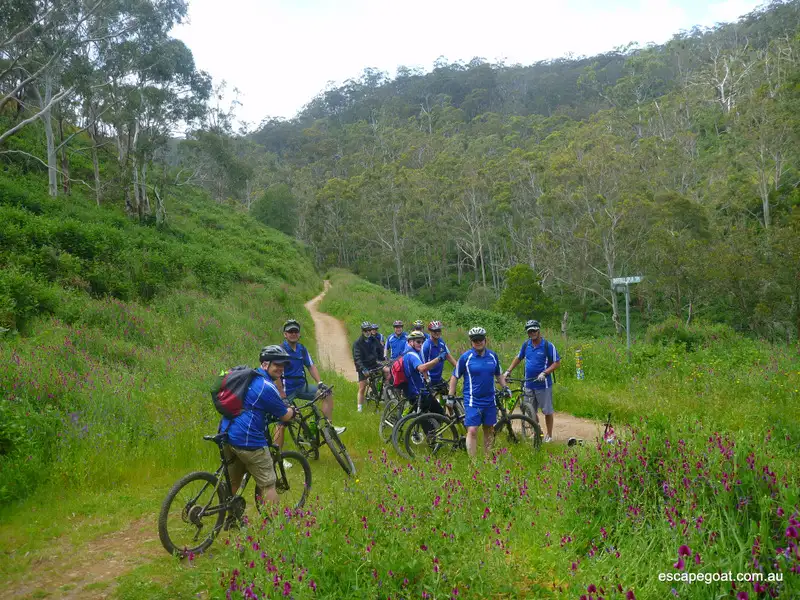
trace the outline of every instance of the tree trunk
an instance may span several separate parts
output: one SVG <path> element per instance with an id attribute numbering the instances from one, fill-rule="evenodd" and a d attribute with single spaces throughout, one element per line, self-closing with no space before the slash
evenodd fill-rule
<path id="1" fill-rule="evenodd" d="M 48 167 L 49 195 L 57 198 L 58 192 L 57 171 L 58 173 L 57 161 L 52 124 L 52 108 L 48 108 L 40 115 L 44 125 L 46 140 L 47 161 Z M 52 75 L 45 75 L 45 96 L 43 104 L 47 106 L 52 99 L 53 87 Z"/>
<path id="2" fill-rule="evenodd" d="M 58 121 L 59 127 L 59 140 L 61 148 L 61 160 L 62 182 L 62 187 L 65 195 L 70 195 L 71 187 L 70 177 L 69 158 L 66 145 L 62 145 L 64 141 L 63 113 L 59 110 L 59 117 Z"/>

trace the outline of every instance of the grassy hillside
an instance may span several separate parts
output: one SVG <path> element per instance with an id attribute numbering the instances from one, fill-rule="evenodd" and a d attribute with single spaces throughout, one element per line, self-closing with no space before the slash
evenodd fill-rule
<path id="1" fill-rule="evenodd" d="M 57 200 L 49 198 L 39 179 L 0 179 L 0 324 L 7 333 L 0 335 L 0 450 L 0 504 L 23 498 L 44 483 L 77 487 L 99 479 L 110 485 L 122 478 L 140 461 L 167 456 L 179 464 L 196 445 L 194 439 L 215 417 L 206 389 L 209 377 L 221 367 L 254 361 L 262 344 L 280 339 L 279 325 L 287 316 L 303 317 L 302 303 L 320 284 L 305 249 L 293 240 L 190 191 L 168 208 L 170 217 L 168 227 L 137 225 L 113 208 L 99 208 L 79 194 Z"/>

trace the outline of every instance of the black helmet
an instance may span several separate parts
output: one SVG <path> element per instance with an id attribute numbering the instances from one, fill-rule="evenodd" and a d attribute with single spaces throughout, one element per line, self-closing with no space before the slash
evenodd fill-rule
<path id="1" fill-rule="evenodd" d="M 282 346 L 276 345 L 270 345 L 263 347 L 258 358 L 260 363 L 268 362 L 272 363 L 285 364 L 289 362 L 291 358 L 287 351 Z"/>
<path id="2" fill-rule="evenodd" d="M 361 323 L 361 330 L 364 331 L 368 331 L 372 329 L 372 323 L 365 321 Z"/>
<path id="3" fill-rule="evenodd" d="M 284 332 L 296 329 L 299 333 L 300 329 L 300 325 L 298 321 L 293 319 L 288 319 L 283 325 L 283 330 Z"/>
<path id="4" fill-rule="evenodd" d="M 526 332 L 534 330 L 540 330 L 540 324 L 538 320 L 528 320 L 525 325 L 525 330 Z"/>

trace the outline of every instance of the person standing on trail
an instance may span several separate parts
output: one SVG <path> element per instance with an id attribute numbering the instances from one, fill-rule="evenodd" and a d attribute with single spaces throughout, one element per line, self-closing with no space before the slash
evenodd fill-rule
<path id="1" fill-rule="evenodd" d="M 430 337 L 424 341 L 421 352 L 423 362 L 427 362 L 442 355 L 454 368 L 457 363 L 451 354 L 445 342 L 442 338 L 442 323 L 439 321 L 431 321 L 428 326 Z M 440 363 L 428 371 L 430 378 L 430 384 L 435 388 L 446 385 L 442 378 L 443 370 L 443 362 Z"/>
<path id="2" fill-rule="evenodd" d="M 384 346 L 386 341 L 383 335 L 379 333 L 379 325 L 373 322 L 371 332 L 373 337 L 375 338 L 382 347 L 381 352 L 382 356 L 381 360 L 384 360 L 383 356 L 385 356 Z"/>
<path id="3" fill-rule="evenodd" d="M 384 355 L 386 360 L 394 360 L 401 356 L 405 352 L 407 343 L 407 335 L 403 330 L 403 321 L 397 320 L 393 322 L 394 332 L 387 338 L 384 350 Z"/>
<path id="4" fill-rule="evenodd" d="M 305 346 L 299 342 L 301 326 L 297 320 L 289 319 L 283 325 L 284 342 L 280 345 L 287 353 L 290 358 L 281 378 L 276 384 L 284 400 L 292 403 L 295 399 L 312 400 L 320 389 L 325 389 L 318 370 Z M 330 421 L 332 419 L 333 405 L 333 394 L 329 393 L 321 401 L 321 410 Z M 275 432 L 275 442 L 278 447 L 282 447 L 283 441 L 284 427 L 279 424 Z M 317 385 L 309 385 L 306 376 L 306 369 L 315 381 Z M 335 427 L 338 434 L 344 433 L 346 427 Z"/>
<path id="5" fill-rule="evenodd" d="M 430 335 L 424 331 L 424 322 L 419 319 L 413 322 L 412 331 L 419 331 L 423 333 L 425 341 L 426 340 L 430 339 Z"/>
<path id="6" fill-rule="evenodd" d="M 552 441 L 554 418 L 554 412 L 552 396 L 552 388 L 554 381 L 553 372 L 560 367 L 560 357 L 554 345 L 550 342 L 541 337 L 539 320 L 528 320 L 524 326 L 529 338 L 523 344 L 517 357 L 515 357 L 505 374 L 507 378 L 516 366 L 525 359 L 525 383 L 524 402 L 530 404 L 532 414 L 534 405 L 540 407 L 545 417 L 547 431 L 543 441 L 548 443 Z"/>
<path id="7" fill-rule="evenodd" d="M 358 393 L 357 400 L 358 412 L 362 412 L 365 399 L 366 389 L 368 384 L 370 371 L 378 368 L 379 352 L 378 347 L 371 335 L 372 327 L 372 323 L 364 321 L 361 325 L 361 331 L 362 335 L 357 339 L 353 345 L 353 358 L 358 377 Z M 384 367 L 384 373 L 388 376 L 388 367 Z"/>
<path id="8" fill-rule="evenodd" d="M 458 379 L 464 377 L 463 393 L 465 412 L 464 424 L 467 429 L 466 446 L 470 456 L 475 457 L 477 453 L 477 434 L 479 427 L 483 428 L 485 453 L 490 453 L 494 435 L 494 427 L 497 422 L 497 408 L 495 398 L 495 378 L 505 394 L 509 394 L 504 375 L 501 370 L 499 359 L 495 352 L 487 348 L 487 339 L 486 330 L 482 327 L 473 327 L 467 332 L 473 347 L 461 355 L 450 379 L 448 403 L 450 406 L 456 391 Z"/>

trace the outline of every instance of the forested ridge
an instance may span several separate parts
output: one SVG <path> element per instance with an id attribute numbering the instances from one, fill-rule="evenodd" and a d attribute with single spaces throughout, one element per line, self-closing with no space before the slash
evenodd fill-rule
<path id="1" fill-rule="evenodd" d="M 528 264 L 558 313 L 568 310 L 579 321 L 595 310 L 611 315 L 620 311 L 608 280 L 621 276 L 644 274 L 645 282 L 635 289 L 635 303 L 645 320 L 704 318 L 779 339 L 796 339 L 800 324 L 800 215 L 798 211 L 798 104 L 800 76 L 800 2 L 775 2 L 735 23 L 678 33 L 663 46 L 627 47 L 590 58 L 566 58 L 528 66 L 496 64 L 477 58 L 465 64 L 440 60 L 429 73 L 400 68 L 394 79 L 374 70 L 314 98 L 293 121 L 268 120 L 248 139 L 265 149 L 263 174 L 273 190 L 256 205 L 275 223 L 313 245 L 319 265 L 343 265 L 381 284 L 434 301 L 470 298 L 485 306 L 501 293 L 509 267 Z M 267 209 L 270 205 L 293 206 L 295 217 L 288 220 Z"/>

